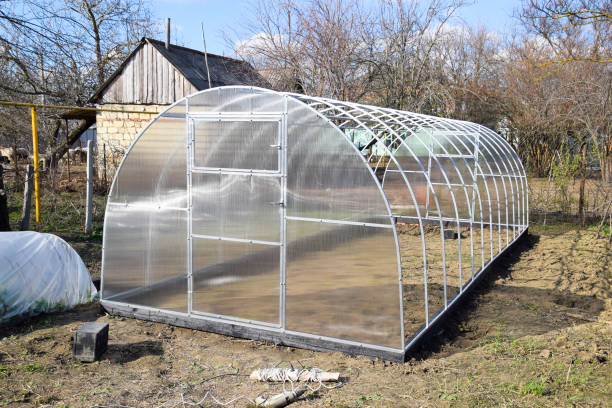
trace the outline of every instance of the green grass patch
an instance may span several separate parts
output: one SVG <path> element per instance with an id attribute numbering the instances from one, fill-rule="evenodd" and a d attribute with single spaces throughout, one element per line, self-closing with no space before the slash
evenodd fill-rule
<path id="1" fill-rule="evenodd" d="M 550 388 L 549 384 L 543 378 L 538 380 L 532 380 L 527 383 L 522 385 L 519 389 L 520 394 L 525 395 L 537 395 L 539 396 L 552 394 L 554 390 Z"/>
<path id="2" fill-rule="evenodd" d="M 18 370 L 29 373 L 41 372 L 45 372 L 48 370 L 43 365 L 39 364 L 25 364 L 17 367 Z"/>

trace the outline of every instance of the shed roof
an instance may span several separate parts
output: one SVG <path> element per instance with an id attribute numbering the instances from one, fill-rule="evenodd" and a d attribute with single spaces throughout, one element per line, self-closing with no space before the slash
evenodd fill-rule
<path id="1" fill-rule="evenodd" d="M 200 51 L 176 45 L 170 44 L 167 49 L 164 42 L 150 38 L 143 37 L 138 45 L 122 63 L 118 68 L 98 89 L 88 102 L 95 103 L 101 97 L 104 92 L 121 73 L 129 62 L 145 44 L 149 44 L 156 50 L 199 91 L 209 88 L 207 71 L 205 61 L 205 54 Z M 207 53 L 208 64 L 212 87 L 235 85 L 269 86 L 266 80 L 246 61 L 218 55 Z"/>
<path id="2" fill-rule="evenodd" d="M 206 69 L 203 52 L 171 44 L 167 50 L 165 45 L 162 41 L 144 38 L 167 59 L 199 90 L 209 89 Z M 231 85 L 253 85 L 260 84 L 263 79 L 259 73 L 246 61 L 208 53 L 207 57 L 211 79 L 212 87 Z"/>

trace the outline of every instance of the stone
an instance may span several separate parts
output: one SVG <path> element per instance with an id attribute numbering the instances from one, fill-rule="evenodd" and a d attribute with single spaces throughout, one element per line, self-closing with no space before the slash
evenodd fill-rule
<path id="1" fill-rule="evenodd" d="M 546 349 L 545 349 L 540 352 L 540 357 L 547 359 L 551 357 L 552 357 L 552 352 L 550 350 Z"/>
<path id="2" fill-rule="evenodd" d="M 108 342 L 108 332 L 109 326 L 107 323 L 87 322 L 75 331 L 73 345 L 73 359 L 85 362 L 92 362 L 97 361 L 106 350 Z"/>

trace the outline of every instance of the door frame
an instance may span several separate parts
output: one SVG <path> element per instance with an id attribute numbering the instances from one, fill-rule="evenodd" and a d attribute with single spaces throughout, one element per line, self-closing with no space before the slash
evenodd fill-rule
<path id="1" fill-rule="evenodd" d="M 187 236 L 188 313 L 217 319 L 251 324 L 263 327 L 271 327 L 284 330 L 285 326 L 286 265 L 286 216 L 287 186 L 287 113 L 220 113 L 187 113 L 186 118 L 187 147 L 186 168 L 188 205 Z M 279 221 L 280 226 L 279 243 L 274 245 L 279 247 L 279 301 L 278 322 L 274 323 L 248 319 L 235 316 L 223 315 L 199 311 L 193 308 L 193 295 L 194 291 L 193 274 L 193 214 L 192 185 L 194 172 L 201 174 L 221 174 L 254 175 L 260 177 L 279 177 L 280 183 Z M 251 122 L 278 122 L 279 126 L 278 139 L 278 145 L 269 145 L 279 149 L 277 170 L 267 170 L 201 167 L 195 166 L 195 121 Z M 271 242 L 244 239 L 224 238 L 229 241 L 258 243 L 273 246 Z"/>

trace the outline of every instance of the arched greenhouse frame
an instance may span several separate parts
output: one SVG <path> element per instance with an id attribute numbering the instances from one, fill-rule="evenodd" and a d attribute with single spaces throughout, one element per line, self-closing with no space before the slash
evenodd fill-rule
<path id="1" fill-rule="evenodd" d="M 528 230 L 528 188 L 524 168 L 511 145 L 496 133 L 478 124 L 377 107 L 250 87 L 233 86 L 208 89 L 180 100 L 153 119 L 132 143 L 117 171 L 108 197 L 104 230 L 101 303 L 113 313 L 240 337 L 318 350 L 339 351 L 401 361 L 497 258 Z"/>

